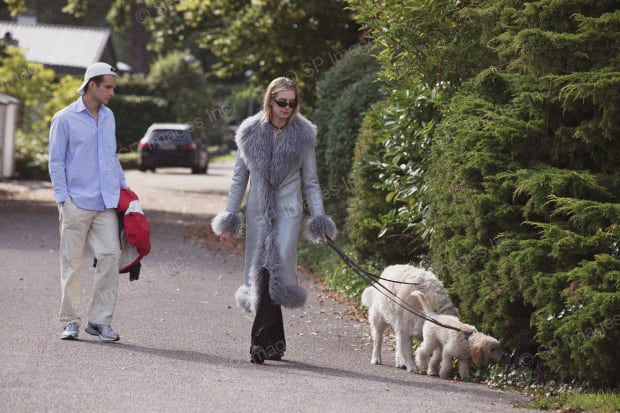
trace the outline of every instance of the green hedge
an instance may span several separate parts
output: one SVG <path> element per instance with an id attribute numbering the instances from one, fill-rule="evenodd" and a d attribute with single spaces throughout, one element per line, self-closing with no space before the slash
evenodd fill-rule
<path id="1" fill-rule="evenodd" d="M 347 200 L 350 194 L 350 185 L 349 178 L 353 161 L 353 152 L 357 140 L 359 128 L 365 113 L 373 103 L 380 99 L 379 85 L 375 80 L 375 75 L 379 67 L 375 59 L 370 53 L 367 47 L 360 47 L 349 50 L 328 72 L 318 84 L 319 97 L 313 116 L 318 128 L 319 138 L 317 149 L 317 161 L 321 183 L 323 189 L 326 209 L 339 226 L 343 226 L 346 215 Z"/>
<path id="2" fill-rule="evenodd" d="M 432 238 L 434 267 L 448 283 L 464 318 L 499 337 L 506 347 L 529 353 L 523 360 L 540 360 L 561 379 L 611 387 L 620 384 L 620 354 L 617 350 L 620 338 L 620 254 L 618 247 L 620 212 L 620 174 L 617 167 L 620 156 L 618 145 L 609 145 L 611 135 L 617 141 L 620 116 L 620 97 L 608 91 L 620 88 L 620 75 L 608 76 L 608 68 L 597 73 L 595 65 L 605 66 L 606 58 L 602 57 L 584 72 L 580 57 L 564 63 L 571 71 L 570 75 L 555 74 L 558 55 L 537 52 L 541 42 L 551 49 L 561 43 L 571 50 L 570 36 L 549 31 L 542 39 L 535 36 L 521 46 L 521 53 L 532 53 L 536 58 L 536 70 L 549 74 L 530 76 L 534 68 L 518 66 L 525 74 L 507 73 L 500 69 L 490 68 L 464 84 L 462 90 L 453 97 L 438 130 L 443 139 L 433 141 L 431 205 L 434 234 Z M 597 30 L 580 27 L 582 48 L 595 51 L 606 47 L 606 16 L 598 20 Z M 538 21 L 537 12 L 530 9 L 532 21 Z M 620 32 L 615 32 L 613 45 L 620 41 Z M 616 13 L 614 27 L 618 27 L 620 14 Z M 525 33 L 533 34 L 533 28 L 522 28 Z M 513 44 L 506 40 L 505 48 L 510 50 Z"/>
<path id="3" fill-rule="evenodd" d="M 402 239 L 406 231 L 405 226 L 395 218 L 402 203 L 387 202 L 388 191 L 377 187 L 376 183 L 381 172 L 380 164 L 385 153 L 382 139 L 385 133 L 381 126 L 381 114 L 386 103 L 379 103 L 374 107 L 363 121 L 354 153 L 354 160 L 351 175 L 351 195 L 348 202 L 348 212 L 346 220 L 346 227 L 350 244 L 358 256 L 370 259 L 378 264 L 391 264 L 408 262 L 411 258 L 412 247 L 408 241 Z"/>
<path id="4" fill-rule="evenodd" d="M 535 2 L 495 1 L 475 4 L 443 1 L 411 2 L 407 5 L 349 0 L 362 26 L 385 48 L 377 54 L 383 66 L 378 78 L 389 84 L 388 99 L 392 105 L 382 127 L 395 131 L 385 142 L 385 171 L 374 184 L 392 191 L 395 198 L 409 202 L 411 212 L 420 211 L 422 235 L 428 238 L 433 271 L 444 281 L 464 320 L 497 337 L 523 367 L 545 367 L 556 380 L 614 388 L 620 384 L 620 250 L 620 174 L 618 170 L 620 125 L 620 8 L 615 0 L 543 0 Z"/>
<path id="5" fill-rule="evenodd" d="M 175 118 L 169 109 L 166 101 L 160 98 L 145 96 L 131 96 L 117 95 L 110 101 L 109 106 L 114 112 L 116 120 L 117 147 L 119 153 L 132 152 L 137 150 L 138 141 L 142 138 L 146 130 L 152 123 L 159 122 L 174 122 Z"/>

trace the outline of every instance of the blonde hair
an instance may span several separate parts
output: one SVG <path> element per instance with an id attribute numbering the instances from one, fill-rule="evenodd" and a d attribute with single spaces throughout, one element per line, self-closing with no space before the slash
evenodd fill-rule
<path id="1" fill-rule="evenodd" d="M 270 82 L 270 83 L 266 90 L 263 100 L 263 109 L 262 122 L 265 123 L 270 122 L 272 117 L 270 101 L 277 96 L 277 94 L 283 91 L 290 90 L 295 91 L 295 98 L 297 101 L 297 105 L 293 110 L 289 118 L 289 121 L 295 118 L 295 116 L 299 113 L 300 103 L 300 93 L 294 81 L 285 77 L 278 77 Z"/>

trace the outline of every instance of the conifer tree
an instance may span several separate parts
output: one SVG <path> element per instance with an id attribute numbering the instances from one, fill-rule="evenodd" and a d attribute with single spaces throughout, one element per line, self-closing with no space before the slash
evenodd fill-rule
<path id="1" fill-rule="evenodd" d="M 542 0 L 534 2 L 499 1 L 485 7 L 499 15 L 492 46 L 497 54 L 499 64 L 489 67 L 467 82 L 451 100 L 434 140 L 429 185 L 431 195 L 432 253 L 435 269 L 444 277 L 458 301 L 462 316 L 499 336 L 508 348 L 517 348 L 540 357 L 548 367 L 564 378 L 576 378 L 596 385 L 611 386 L 619 384 L 620 356 L 617 350 L 620 339 L 620 254 L 618 247 L 620 207 L 620 57 L 620 8 L 617 1 L 571 0 Z"/>

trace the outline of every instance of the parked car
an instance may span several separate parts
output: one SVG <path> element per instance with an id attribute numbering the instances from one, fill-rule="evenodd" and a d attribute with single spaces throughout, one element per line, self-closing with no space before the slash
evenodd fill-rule
<path id="1" fill-rule="evenodd" d="M 173 123 L 154 123 L 148 129 L 139 143 L 138 150 L 138 169 L 142 171 L 150 170 L 154 172 L 157 167 L 189 167 L 194 174 L 207 173 L 209 158 L 206 143 L 196 135 L 191 124 Z"/>

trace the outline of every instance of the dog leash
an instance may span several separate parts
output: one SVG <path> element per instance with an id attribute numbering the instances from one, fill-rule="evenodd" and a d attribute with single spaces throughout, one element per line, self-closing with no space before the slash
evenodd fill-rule
<path id="1" fill-rule="evenodd" d="M 370 278 L 374 280 L 380 280 L 389 282 L 394 283 L 412 285 L 420 285 L 416 282 L 410 282 L 400 281 L 388 279 L 372 273 L 364 269 L 357 263 L 353 260 L 343 251 L 335 244 L 331 238 L 326 237 L 327 243 L 341 258 L 351 269 L 363 278 L 366 277 Z"/>
<path id="2" fill-rule="evenodd" d="M 468 338 L 472 333 L 463 331 L 456 327 L 442 323 L 434 318 L 429 316 L 413 307 L 395 294 L 389 289 L 378 281 L 380 280 L 395 283 L 414 285 L 419 285 L 419 283 L 411 282 L 406 282 L 387 279 L 367 271 L 345 254 L 333 241 L 330 237 L 326 237 L 328 245 L 342 258 L 344 262 L 358 274 L 366 283 L 374 288 L 395 304 L 407 311 L 425 320 L 442 327 L 463 333 Z"/>

